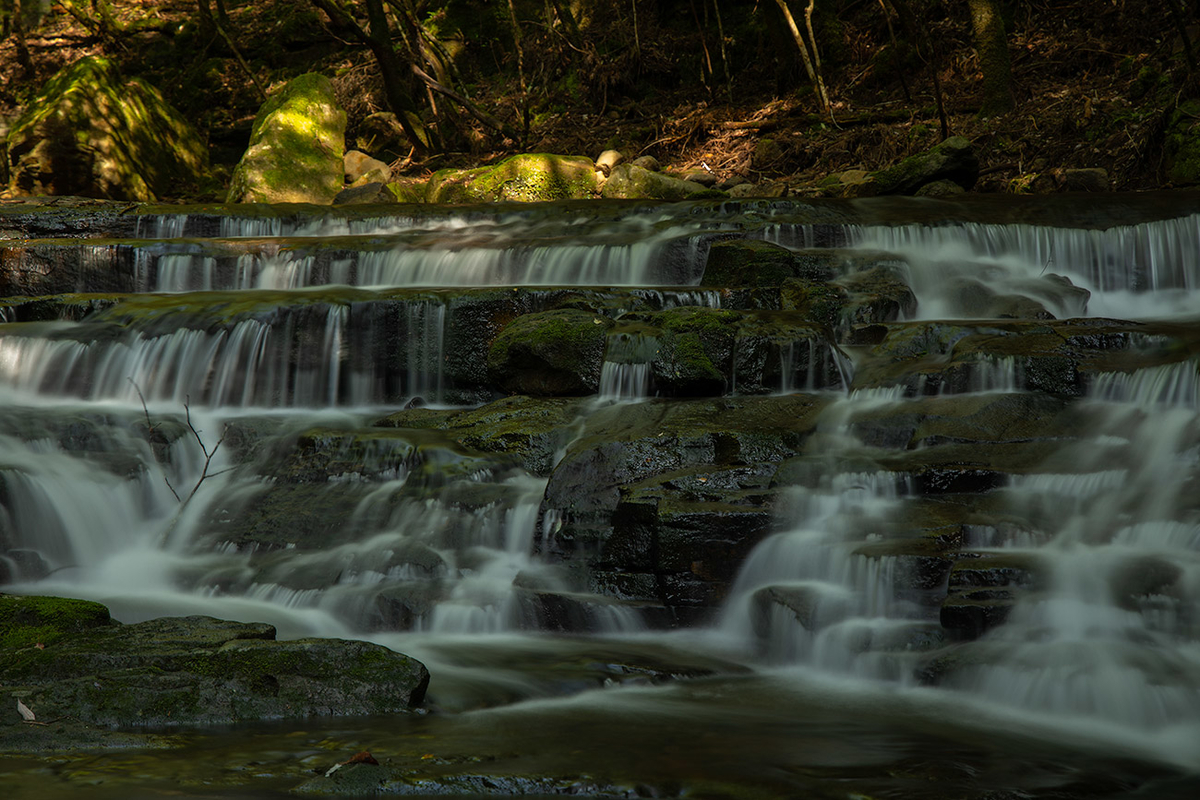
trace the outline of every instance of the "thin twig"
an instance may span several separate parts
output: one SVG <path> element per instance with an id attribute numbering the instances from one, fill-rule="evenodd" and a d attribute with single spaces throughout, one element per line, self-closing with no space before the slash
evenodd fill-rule
<path id="1" fill-rule="evenodd" d="M 143 408 L 148 428 L 148 432 L 152 434 L 157 431 L 157 424 L 152 423 L 144 396 L 140 387 L 130 376 L 128 380 L 134 387 L 137 392 Z M 172 493 L 176 500 L 182 502 L 180 496 L 172 484 L 164 469 L 163 474 L 164 481 Z"/>

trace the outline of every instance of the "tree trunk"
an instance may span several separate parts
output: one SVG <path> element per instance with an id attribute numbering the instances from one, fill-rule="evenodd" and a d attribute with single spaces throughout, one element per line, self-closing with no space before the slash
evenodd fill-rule
<path id="1" fill-rule="evenodd" d="M 983 96 L 980 111 L 981 115 L 988 116 L 1005 113 L 1013 109 L 1010 61 L 1003 22 L 997 0 L 968 0 L 969 7 L 980 68 L 983 76 L 982 81 Z"/>
<path id="2" fill-rule="evenodd" d="M 311 0 L 312 4 L 325 11 L 334 25 L 347 31 L 370 49 L 379 67 L 389 108 L 393 112 L 417 154 L 422 155 L 430 149 L 429 132 L 421 121 L 417 108 L 405 84 L 405 78 L 411 70 L 404 67 L 392 44 L 390 30 L 381 0 L 366 0 L 368 20 L 368 29 L 364 30 L 336 0 Z"/>
<path id="3" fill-rule="evenodd" d="M 785 0 L 776 0 L 799 50 L 806 71 L 808 75 L 818 102 L 819 110 L 823 113 L 829 113 L 829 103 L 822 78 L 814 61 L 810 56 L 808 47 L 792 13 Z M 815 52 L 815 41 L 813 45 Z"/>

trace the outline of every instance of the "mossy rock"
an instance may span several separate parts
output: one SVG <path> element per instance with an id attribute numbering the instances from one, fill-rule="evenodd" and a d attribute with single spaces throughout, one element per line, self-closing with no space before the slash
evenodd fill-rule
<path id="1" fill-rule="evenodd" d="M 905 159 L 895 166 L 872 174 L 879 195 L 912 195 L 924 186 L 942 180 L 952 181 L 968 192 L 972 189 L 979 175 L 979 162 L 970 142 L 965 137 L 953 136 L 927 151 Z"/>
<path id="2" fill-rule="evenodd" d="M 108 609 L 101 604 L 88 601 L 55 597 L 21 596 L 0 594 L 0 652 L 9 652 L 39 644 L 49 645 L 65 636 L 75 635 L 87 630 L 112 624 Z"/>
<path id="3" fill-rule="evenodd" d="M 548 154 L 521 154 L 505 159 L 494 166 L 463 170 L 440 170 L 431 177 L 426 186 L 425 201 L 430 203 L 517 202 L 535 202 L 593 198 L 599 193 L 600 183 L 591 158 Z"/>
<path id="4" fill-rule="evenodd" d="M 614 324 L 607 318 L 581 310 L 559 309 L 520 316 L 506 327 L 492 343 L 488 352 L 488 373 L 493 383 L 503 391 L 513 394 L 546 395 L 585 395 L 595 393 L 598 389 L 607 331 Z"/>
<path id="5" fill-rule="evenodd" d="M 701 184 L 676 178 L 631 164 L 621 164 L 612 169 L 601 193 L 605 199 L 653 199 L 671 201 L 726 197 L 727 193 L 706 187 Z"/>
<path id="6" fill-rule="evenodd" d="M 824 281 L 833 277 L 834 271 L 829 264 L 773 243 L 758 240 L 739 239 L 715 242 L 711 245 L 700 285 L 726 287 L 765 287 L 778 286 L 788 279 L 797 278 Z"/>
<path id="7" fill-rule="evenodd" d="M 234 170 L 227 198 L 229 203 L 296 203 L 331 204 L 343 186 L 345 114 L 336 101 L 331 80 L 317 73 L 307 73 L 294 79 L 262 105 L 255 119 L 248 149 Z"/>
<path id="8" fill-rule="evenodd" d="M 519 456 L 525 469 L 537 475 L 548 475 L 553 466 L 557 452 L 575 436 L 577 423 L 586 401 L 573 398 L 517 396 L 503 398 L 475 409 L 465 411 L 418 408 L 398 412 L 375 422 L 379 426 L 409 428 L 431 428 L 443 431 L 464 446 L 484 452 L 500 452 Z"/>
<path id="9" fill-rule="evenodd" d="M 207 147 L 195 129 L 151 86 L 139 80 L 124 80 L 112 61 L 88 56 L 53 76 L 11 129 L 7 141 L 9 162 L 12 166 L 9 187 L 16 194 L 72 195 L 120 200 L 154 201 L 196 190 L 209 179 Z"/>
<path id="10" fill-rule="evenodd" d="M 89 725 L 125 728 L 174 725 L 221 724 L 252 720 L 397 713 L 411 710 L 422 703 L 430 675 L 420 662 L 372 643 L 327 639 L 308 639 L 278 642 L 272 626 L 223 621 L 207 617 L 159 618 L 131 625 L 112 625 L 87 628 L 43 647 L 0 651 L 0 681 L 42 719 L 68 716 Z"/>

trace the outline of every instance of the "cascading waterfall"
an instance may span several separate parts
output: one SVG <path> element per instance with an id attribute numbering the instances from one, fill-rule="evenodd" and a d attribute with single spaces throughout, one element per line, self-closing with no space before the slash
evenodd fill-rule
<path id="1" fill-rule="evenodd" d="M 5 307 L 0 325 L 0 398 L 10 411 L 0 430 L 0 576 L 15 592 L 68 594 L 105 601 L 122 620 L 193 613 L 273 622 L 283 634 L 371 638 L 429 661 L 446 708 L 472 708 L 580 689 L 548 689 L 505 660 L 610 662 L 604 647 L 673 648 L 739 665 L 795 688 L 815 680 L 868 719 L 873 701 L 926 709 L 922 725 L 982 737 L 995 725 L 1033 740 L 1088 738 L 1102 755 L 1127 751 L 1185 770 L 1200 770 L 1200 518 L 1193 487 L 1200 468 L 1200 371 L 1167 335 L 1128 333 L 1061 395 L 1018 410 L 1002 447 L 1028 447 L 1046 459 L 1016 455 L 993 471 L 986 439 L 972 438 L 998 404 L 1022 402 L 1045 363 L 1002 353 L 972 354 L 955 384 L 893 381 L 858 390 L 854 363 L 825 339 L 766 328 L 761 385 L 732 372 L 710 379 L 727 397 L 667 397 L 659 336 L 637 315 L 682 307 L 784 316 L 776 290 L 700 286 L 710 242 L 734 234 L 805 250 L 830 247 L 902 258 L 918 301 L 917 320 L 967 319 L 1003 294 L 1040 323 L 1063 316 L 1175 317 L 1196 298 L 1200 219 L 1195 216 L 1100 230 L 970 222 L 897 226 L 789 219 L 785 204 L 750 208 L 696 205 L 582 213 L 468 210 L 355 218 L 178 214 L 138 219 L 136 244 L 82 246 L 87 271 L 132 264 L 137 291 L 162 293 L 123 315 L 73 311 L 52 319 Z M 486 380 L 488 338 L 520 314 L 586 307 L 607 332 L 595 399 L 536 397 L 537 417 L 558 435 L 509 427 L 506 406 L 478 430 L 468 416 L 499 394 Z M 559 533 L 570 512 L 547 501 L 557 470 L 580 441 L 595 448 L 571 464 L 599 484 L 604 467 L 622 475 L 608 520 L 585 506 L 566 545 Z M 689 414 L 737 417 L 754 399 L 777 403 L 801 394 L 819 408 L 810 431 L 762 411 L 763 429 L 695 433 Z M 609 412 L 621 437 L 647 416 L 663 426 L 650 442 L 591 442 L 590 416 Z M 707 544 L 720 542 L 726 562 L 714 565 L 678 542 L 693 517 Z M 656 682 L 668 665 L 619 700 L 690 704 Z M 894 317 L 869 323 L 847 351 L 862 359 Z M 1074 415 L 1063 438 L 1021 426 L 1057 413 Z M 687 594 L 724 569 L 731 574 L 710 606 Z M 958 591 L 979 630 L 942 624 Z M 754 512 L 775 520 L 759 537 L 727 523 Z M 344 287 L 496 287 L 467 291 L 369 291 Z M 967 328 L 920 365 L 941 366 Z M 950 470 L 933 458 L 941 447 L 964 453 Z M 657 450 L 702 453 L 705 469 Z M 740 718 L 721 705 L 711 718 L 736 729 Z M 637 471 L 661 456 L 661 475 Z"/>

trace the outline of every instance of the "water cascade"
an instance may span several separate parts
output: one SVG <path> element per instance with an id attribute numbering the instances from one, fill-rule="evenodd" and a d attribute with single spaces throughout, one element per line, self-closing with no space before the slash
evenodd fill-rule
<path id="1" fill-rule="evenodd" d="M 1034 214 L 1016 198 L 1011 222 L 1004 207 L 872 201 L 846 205 L 781 201 L 436 209 L 178 211 L 168 214 L 5 209 L 0 300 L 0 591 L 100 600 L 123 622 L 187 613 L 274 624 L 282 635 L 370 639 L 425 661 L 433 676 L 426 733 L 488 752 L 480 726 L 518 739 L 495 772 L 595 776 L 660 793 L 749 786 L 768 795 L 916 796 L 902 773 L 945 782 L 949 797 L 1063 797 L 1192 796 L 1200 770 L 1200 394 L 1200 215 L 1147 198 L 1086 219 L 1069 207 Z M 705 268 L 714 245 L 773 245 L 794 261 L 793 273 L 760 283 L 713 283 Z M 404 753 L 403 731 L 364 720 L 380 752 Z M 576 748 L 562 726 L 582 719 L 591 731 Z"/>

